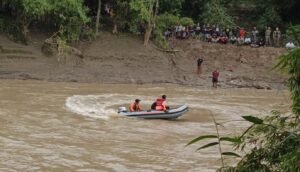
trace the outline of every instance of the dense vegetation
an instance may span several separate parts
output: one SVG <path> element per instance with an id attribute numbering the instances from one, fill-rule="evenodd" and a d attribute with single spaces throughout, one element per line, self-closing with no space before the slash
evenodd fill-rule
<path id="1" fill-rule="evenodd" d="M 300 7 L 300 1 L 294 0 L 276 0 L 272 1 L 268 0 L 193 0 L 146 0 L 142 1 L 136 0 L 63 0 L 59 1 L 51 0 L 0 0 L 0 30 L 7 33 L 13 39 L 25 42 L 29 39 L 31 29 L 38 28 L 42 30 L 46 27 L 48 32 L 59 32 L 59 36 L 65 41 L 70 42 L 78 40 L 82 37 L 94 37 L 100 26 L 100 29 L 112 29 L 113 33 L 124 32 L 128 32 L 136 34 L 143 34 L 145 39 L 145 45 L 147 45 L 149 39 L 154 38 L 155 42 L 164 43 L 164 38 L 162 34 L 165 29 L 179 23 L 185 25 L 197 23 L 206 24 L 217 24 L 221 26 L 236 26 L 251 27 L 255 25 L 259 28 L 264 28 L 268 25 L 273 27 L 278 26 L 283 28 L 291 23 L 295 24 L 300 22 L 300 13 L 298 12 Z"/>

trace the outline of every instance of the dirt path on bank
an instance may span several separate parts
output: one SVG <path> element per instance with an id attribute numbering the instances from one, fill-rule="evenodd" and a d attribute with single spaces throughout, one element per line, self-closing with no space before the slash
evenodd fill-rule
<path id="1" fill-rule="evenodd" d="M 209 44 L 197 40 L 171 41 L 172 46 L 180 52 L 174 53 L 168 53 L 160 51 L 152 45 L 148 47 L 143 47 L 141 39 L 123 35 L 115 36 L 108 33 L 102 33 L 97 40 L 89 43 L 80 42 L 77 47 L 84 53 L 84 59 L 81 61 L 78 57 L 72 56 L 67 56 L 67 63 L 63 65 L 59 64 L 56 57 L 46 57 L 40 52 L 43 38 L 39 36 L 34 37 L 28 46 L 17 44 L 7 39 L 4 35 L 0 35 L 0 79 L 31 79 L 53 81 L 76 82 L 117 83 L 130 83 L 134 84 L 155 83 L 170 83 L 203 87 L 211 87 L 211 71 L 218 67 L 220 71 L 220 86 L 223 88 L 253 88 L 266 88 L 270 89 L 275 88 L 279 89 L 284 88 L 285 77 L 271 70 L 276 61 L 276 57 L 286 51 L 284 49 L 274 48 L 261 48 L 239 47 L 229 45 Z M 203 72 L 199 77 L 196 73 L 196 60 L 198 56 L 204 57 Z"/>

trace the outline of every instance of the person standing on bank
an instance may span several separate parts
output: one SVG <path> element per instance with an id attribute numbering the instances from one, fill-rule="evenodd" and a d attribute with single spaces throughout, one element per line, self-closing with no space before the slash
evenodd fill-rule
<path id="1" fill-rule="evenodd" d="M 267 27 L 266 31 L 265 32 L 265 43 L 267 46 L 271 46 L 272 45 L 271 41 L 271 37 L 272 31 L 270 27 Z"/>
<path id="2" fill-rule="evenodd" d="M 280 47 L 281 32 L 277 26 L 276 29 L 273 33 L 273 38 L 275 47 Z"/>
<path id="3" fill-rule="evenodd" d="M 216 88 L 217 88 L 219 73 L 218 69 L 217 68 L 216 70 L 212 72 L 212 79 L 213 87 Z"/>
<path id="4" fill-rule="evenodd" d="M 254 27 L 252 31 L 252 43 L 255 43 L 256 44 L 258 40 L 257 41 L 257 36 L 259 32 L 258 31 L 256 27 Z"/>
<path id="5" fill-rule="evenodd" d="M 197 61 L 197 73 L 199 76 L 202 72 L 202 68 L 203 58 L 201 57 L 199 57 Z"/>

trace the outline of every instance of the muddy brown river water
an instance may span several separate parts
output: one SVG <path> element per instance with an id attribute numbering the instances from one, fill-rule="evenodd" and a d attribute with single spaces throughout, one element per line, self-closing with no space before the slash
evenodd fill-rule
<path id="1" fill-rule="evenodd" d="M 17 171 L 69 171 L 82 172 L 115 171 L 143 171 L 147 172 L 158 171 L 192 171 L 198 172 L 215 171 L 220 165 L 219 157 L 216 147 L 197 152 L 194 151 L 202 144 L 185 147 L 188 142 L 196 136 L 215 133 L 211 117 L 213 113 L 218 121 L 233 121 L 227 123 L 220 129 L 222 134 L 238 134 L 250 123 L 233 120 L 240 120 L 242 115 L 247 115 L 251 114 L 261 116 L 267 114 L 273 109 L 287 110 L 289 100 L 287 91 L 275 91 L 240 89 L 217 90 L 209 89 L 200 89 L 191 87 L 174 85 L 109 85 L 31 81 L 0 80 L 0 171 L 10 172 Z M 119 117 L 116 112 L 118 107 L 127 105 L 136 98 L 140 98 L 143 109 L 148 109 L 153 101 L 162 94 L 166 94 L 168 103 L 171 107 L 187 103 L 189 107 L 189 112 L 179 119 L 174 121 L 160 120 L 147 120 Z M 223 149 L 231 150 L 231 145 L 223 145 Z M 230 158 L 227 162 L 231 163 L 235 161 Z"/>

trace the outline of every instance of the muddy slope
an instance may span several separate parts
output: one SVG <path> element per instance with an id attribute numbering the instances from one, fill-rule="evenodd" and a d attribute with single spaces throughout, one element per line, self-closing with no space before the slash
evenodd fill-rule
<path id="1" fill-rule="evenodd" d="M 79 59 L 75 56 L 67 56 L 67 64 L 59 64 L 56 57 L 45 57 L 40 51 L 43 39 L 39 37 L 34 37 L 30 45 L 26 46 L 14 43 L 8 40 L 4 35 L 0 35 L 0 79 L 32 79 L 52 81 L 79 82 L 116 83 L 131 83 L 135 84 L 154 83 L 171 83 L 207 87 L 211 86 L 211 73 L 216 67 L 221 71 L 220 82 L 220 86 L 224 88 L 233 87 L 276 88 L 282 88 L 286 78 L 271 70 L 275 62 L 276 57 L 286 51 L 284 49 L 270 48 L 261 48 L 239 47 L 228 45 L 209 44 L 194 40 L 177 41 L 172 39 L 171 43 L 173 48 L 180 51 L 173 53 L 169 53 L 163 52 L 157 49 L 152 45 L 148 47 L 143 47 L 141 39 L 123 35 L 115 36 L 108 33 L 103 33 L 98 39 L 90 43 L 82 42 L 76 46 L 84 53 L 84 59 Z M 203 72 L 201 76 L 196 75 L 196 60 L 198 56 L 204 57 Z"/>

